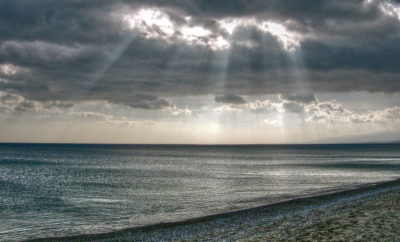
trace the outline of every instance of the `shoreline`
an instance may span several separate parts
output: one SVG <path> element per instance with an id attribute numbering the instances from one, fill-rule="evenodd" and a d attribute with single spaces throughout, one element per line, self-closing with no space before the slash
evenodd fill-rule
<path id="1" fill-rule="evenodd" d="M 245 224 L 253 224 L 257 222 L 273 223 L 279 221 L 280 217 L 285 217 L 297 216 L 299 213 L 338 206 L 348 203 L 352 203 L 357 202 L 361 204 L 377 195 L 400 188 L 400 179 L 390 181 L 380 182 L 357 185 L 350 189 L 337 191 L 327 191 L 310 196 L 306 196 L 282 201 L 250 208 L 199 217 L 173 222 L 160 223 L 151 225 L 132 227 L 111 232 L 104 233 L 75 235 L 69 236 L 38 238 L 24 240 L 27 241 L 77 241 L 100 240 L 106 241 L 123 240 L 140 240 L 155 241 L 161 239 L 168 241 L 171 240 L 189 240 L 200 236 L 201 238 L 211 231 L 222 232 L 232 227 L 232 224 L 241 226 Z"/>

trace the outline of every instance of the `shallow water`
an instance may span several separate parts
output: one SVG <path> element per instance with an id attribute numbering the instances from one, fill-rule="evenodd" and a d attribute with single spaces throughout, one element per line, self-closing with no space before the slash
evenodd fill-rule
<path id="1" fill-rule="evenodd" d="M 313 194 L 332 189 L 344 189 L 361 184 L 389 180 L 400 177 L 400 144 L 338 145 L 223 146 L 157 146 L 135 145 L 62 145 L 0 144 L 0 239 L 5 240 L 104 232 L 129 227 L 183 219 L 249 207 L 286 199 Z"/>

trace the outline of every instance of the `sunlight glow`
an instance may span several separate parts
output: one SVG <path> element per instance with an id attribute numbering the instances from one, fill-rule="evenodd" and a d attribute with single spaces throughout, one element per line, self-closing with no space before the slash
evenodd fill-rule
<path id="1" fill-rule="evenodd" d="M 383 2 L 380 4 L 380 8 L 382 12 L 389 16 L 394 17 L 396 17 L 400 22 L 400 5 L 395 4 L 390 2 Z"/>
<path id="2" fill-rule="evenodd" d="M 261 26 L 261 29 L 272 34 L 274 36 L 282 43 L 285 50 L 293 50 L 298 47 L 299 43 L 299 37 L 298 37 L 292 33 L 288 32 L 284 25 L 272 22 L 263 22 Z"/>
<path id="3" fill-rule="evenodd" d="M 277 127 L 281 127 L 283 126 L 283 122 L 281 116 L 280 119 L 264 119 L 264 123 L 270 126 Z"/>
<path id="4" fill-rule="evenodd" d="M 175 23 L 168 14 L 159 9 L 142 9 L 131 15 L 125 15 L 124 19 L 128 24 L 130 29 L 138 30 L 145 38 L 154 39 L 161 39 L 171 43 L 178 40 L 190 45 L 197 46 L 205 46 L 215 50 L 222 50 L 230 48 L 233 40 L 236 45 L 250 46 L 249 41 L 236 41 L 232 37 L 237 28 L 242 27 L 254 27 L 264 32 L 269 33 L 275 37 L 281 43 L 283 48 L 287 51 L 291 51 L 299 47 L 300 35 L 287 30 L 285 25 L 269 21 L 260 22 L 254 18 L 224 18 L 215 20 L 220 28 L 220 32 L 215 32 L 205 26 L 197 25 L 193 25 L 191 16 L 184 17 L 184 22 Z"/>
<path id="5" fill-rule="evenodd" d="M 186 26 L 181 29 L 183 38 L 188 40 L 191 41 L 198 38 L 209 36 L 211 33 L 210 31 L 200 26 L 190 27 L 186 27 Z"/>
<path id="6" fill-rule="evenodd" d="M 152 39 L 162 39 L 168 42 L 171 42 L 177 39 L 191 45 L 203 46 L 207 46 L 214 50 L 218 50 L 225 49 L 230 47 L 229 43 L 225 39 L 220 36 L 213 36 L 212 32 L 202 26 L 193 26 L 188 24 L 178 25 L 173 23 L 168 15 L 160 10 L 156 9 L 141 9 L 133 15 L 124 16 L 124 20 L 128 22 L 131 29 L 137 30 L 147 38 Z M 192 19 L 186 16 L 185 20 L 188 22 Z"/>
<path id="7" fill-rule="evenodd" d="M 23 68 L 10 64 L 0 64 L 0 74 L 2 74 L 8 76 L 16 75 L 18 73 L 24 70 Z"/>
<path id="8" fill-rule="evenodd" d="M 173 35 L 175 31 L 174 24 L 170 20 L 168 15 L 156 9 L 142 9 L 135 14 L 135 15 L 127 17 L 127 21 L 129 22 L 131 28 L 136 28 L 140 31 L 146 34 L 147 38 L 155 38 L 160 36 L 165 36 L 169 37 Z"/>
<path id="9" fill-rule="evenodd" d="M 241 25 L 240 21 L 236 19 L 228 18 L 230 19 L 223 19 L 218 21 L 218 23 L 222 29 L 226 31 L 228 34 L 232 35 L 236 28 L 240 25 Z"/>

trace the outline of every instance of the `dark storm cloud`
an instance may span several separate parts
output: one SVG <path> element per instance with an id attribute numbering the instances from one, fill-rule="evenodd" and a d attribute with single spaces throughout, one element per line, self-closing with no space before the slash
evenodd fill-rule
<path id="1" fill-rule="evenodd" d="M 160 109 L 171 106 L 169 102 L 166 100 L 152 95 L 142 94 L 134 94 L 134 95 L 126 97 L 121 99 L 121 103 L 123 103 L 129 106 L 134 108 L 149 109 Z M 118 100 L 118 98 L 117 97 L 114 101 Z"/>
<path id="2" fill-rule="evenodd" d="M 384 41 L 376 41 L 373 46 L 360 44 L 356 46 L 338 46 L 331 44 L 326 44 L 315 41 L 305 41 L 302 45 L 302 50 L 304 51 L 305 65 L 312 70 L 318 70 L 349 69 L 347 70 L 359 69 L 379 71 L 400 72 L 400 63 L 399 59 L 400 53 L 400 35 L 399 37 L 387 39 Z"/>
<path id="3" fill-rule="evenodd" d="M 126 0 L 125 3 L 138 3 L 150 6 L 157 6 L 177 8 L 183 9 L 187 13 L 193 16 L 206 17 L 230 17 L 262 15 L 269 15 L 275 18 L 288 18 L 301 20 L 306 19 L 317 19 L 323 16 L 330 18 L 341 18 L 364 19 L 378 14 L 375 8 L 365 9 L 360 9 L 360 5 L 364 2 L 361 0 L 346 1 L 324 0 L 314 0 L 311 5 L 310 0 L 270 0 L 266 1 L 252 0 L 232 0 L 228 1 L 224 0 L 147 0 L 136 1 Z"/>
<path id="4" fill-rule="evenodd" d="M 246 102 L 243 97 L 233 94 L 224 94 L 226 95 L 221 95 L 215 96 L 215 101 L 217 102 L 233 104 L 242 104 L 246 103 Z"/>
<path id="5" fill-rule="evenodd" d="M 4 0 L 0 2 L 0 39 L 5 40 L 32 41 L 39 40 L 63 44 L 103 43 L 115 40 L 121 33 L 118 27 L 121 22 L 112 17 L 108 14 L 118 6 L 117 1 L 111 5 L 111 1 L 97 0 L 77 1 L 79 0 L 63 1 L 41 0 L 32 1 L 28 0 Z"/>
<path id="6" fill-rule="evenodd" d="M 67 101 L 106 100 L 136 108 L 151 109 L 161 109 L 171 105 L 167 100 L 169 96 L 233 93 L 245 95 L 281 93 L 286 100 L 305 103 L 313 101 L 311 96 L 305 97 L 293 96 L 300 84 L 307 88 L 309 93 L 324 92 L 375 91 L 392 93 L 400 91 L 400 22 L 398 16 L 385 12 L 384 8 L 388 3 L 398 7 L 399 1 L 378 1 L 344 0 L 340 1 L 326 0 L 276 0 L 263 1 L 249 0 L 157 0 L 118 1 L 94 0 L 81 1 L 20 0 L 2 0 L 0 4 L 0 65 L 14 65 L 27 71 L 11 74 L 0 71 L 0 90 L 20 95 L 27 99 L 45 102 L 58 100 Z M 176 26 L 193 26 L 200 25 L 212 32 L 196 44 L 184 42 L 180 31 L 176 31 L 167 39 L 158 38 L 148 39 L 136 29 L 130 29 L 124 17 L 143 7 L 160 8 Z M 288 52 L 275 34 L 262 31 L 256 26 L 243 25 L 235 30 L 230 37 L 217 20 L 224 18 L 254 18 L 260 21 L 271 21 L 282 24 L 289 30 L 301 36 L 296 50 Z M 219 36 L 230 39 L 231 46 L 227 50 L 213 49 L 208 45 Z M 233 98 L 225 95 L 217 98 L 223 102 Z M 307 75 L 299 77 L 296 68 Z M 162 31 L 155 29 L 163 37 Z"/>

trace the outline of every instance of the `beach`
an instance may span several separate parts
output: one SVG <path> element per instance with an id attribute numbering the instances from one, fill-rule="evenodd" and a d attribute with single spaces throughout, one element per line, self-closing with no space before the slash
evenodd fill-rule
<path id="1" fill-rule="evenodd" d="M 166 223 L 149 226 L 126 229 L 110 233 L 39 239 L 33 241 L 170 241 L 313 241 L 395 241 L 400 239 L 400 180 L 366 185 L 346 191 L 330 192 L 314 196 L 295 199 L 249 209 L 220 214 L 173 223 Z"/>

